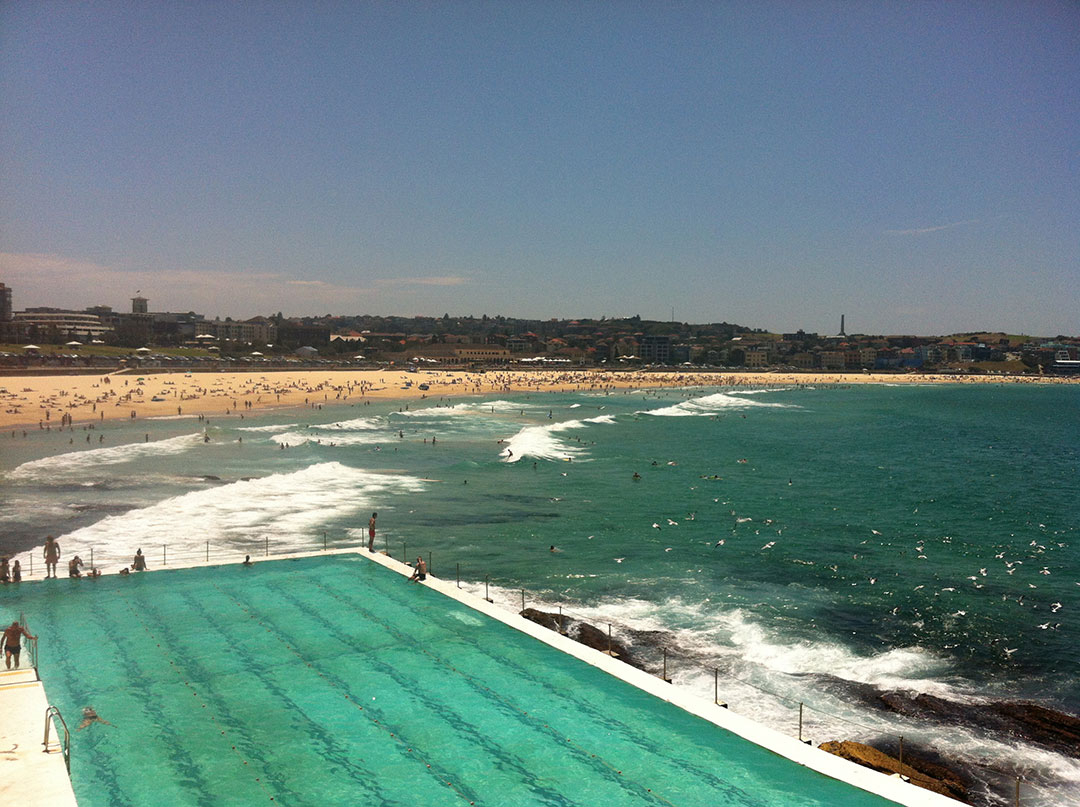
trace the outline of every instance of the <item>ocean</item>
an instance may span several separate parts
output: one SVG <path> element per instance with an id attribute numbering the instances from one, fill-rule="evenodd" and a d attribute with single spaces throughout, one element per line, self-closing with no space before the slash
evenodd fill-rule
<path id="1" fill-rule="evenodd" d="M 199 419 L 187 416 L 102 424 L 91 430 L 4 433 L 1 444 L 0 529 L 8 552 L 39 555 L 45 534 L 56 534 L 65 553 L 118 569 L 140 547 L 154 566 L 233 551 L 258 553 L 366 542 L 368 517 L 378 511 L 376 546 L 399 558 L 430 557 L 432 572 L 516 608 L 561 609 L 611 632 L 659 670 L 666 652 L 669 677 L 781 731 L 796 734 L 803 703 L 803 737 L 815 741 L 851 739 L 894 747 L 902 734 L 906 754 L 927 753 L 964 767 L 973 777 L 973 798 L 981 804 L 1010 804 L 1020 775 L 1024 805 L 1080 804 L 1080 761 L 1075 750 L 1016 732 L 1001 705 L 1023 701 L 1080 715 L 1080 387 L 1002 384 L 644 390 L 336 404 Z"/>

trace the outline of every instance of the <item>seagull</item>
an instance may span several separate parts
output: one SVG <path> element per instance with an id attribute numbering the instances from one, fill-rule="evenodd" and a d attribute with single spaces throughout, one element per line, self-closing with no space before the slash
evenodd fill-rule
<path id="1" fill-rule="evenodd" d="M 1005 648 L 1004 651 L 1006 655 L 1006 656 L 1010 656 L 1017 651 L 1017 648 Z"/>
<path id="2" fill-rule="evenodd" d="M 725 539 L 719 539 L 714 546 L 714 548 L 717 547 L 721 546 L 725 544 Z"/>
<path id="3" fill-rule="evenodd" d="M 880 536 L 882 533 L 874 529 L 871 529 L 872 534 Z"/>
<path id="4" fill-rule="evenodd" d="M 672 526 L 677 526 L 678 522 L 668 518 L 667 520 L 669 525 Z"/>
<path id="5" fill-rule="evenodd" d="M 668 552 L 672 551 L 672 547 L 668 547 L 663 551 Z"/>
<path id="6" fill-rule="evenodd" d="M 775 541 L 771 541 L 766 544 L 762 547 L 761 546 L 761 550 L 768 549 L 774 546 L 776 542 Z"/>
<path id="7" fill-rule="evenodd" d="M 613 560 L 618 563 L 622 563 L 625 558 L 626 557 L 620 557 Z"/>
<path id="8" fill-rule="evenodd" d="M 658 523 L 654 522 L 652 525 L 652 527 L 659 530 L 660 529 L 661 529 L 660 525 Z"/>

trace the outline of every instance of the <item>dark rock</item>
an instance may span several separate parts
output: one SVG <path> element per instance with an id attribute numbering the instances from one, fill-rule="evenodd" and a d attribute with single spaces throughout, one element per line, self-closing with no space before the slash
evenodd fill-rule
<path id="1" fill-rule="evenodd" d="M 898 773 L 907 778 L 915 785 L 968 804 L 967 789 L 961 776 L 952 770 L 917 758 L 905 753 L 903 765 L 895 758 L 872 746 L 850 741 L 829 741 L 818 746 L 823 750 L 877 771 L 890 775 Z"/>
<path id="2" fill-rule="evenodd" d="M 589 623 L 562 615 L 563 632 L 580 643 L 605 653 L 609 651 L 616 658 L 639 669 L 646 669 L 643 664 L 626 645 L 613 637 L 609 640 L 608 633 L 597 628 Z M 560 625 L 560 615 L 528 608 L 520 612 L 520 615 L 549 629 L 559 631 Z"/>

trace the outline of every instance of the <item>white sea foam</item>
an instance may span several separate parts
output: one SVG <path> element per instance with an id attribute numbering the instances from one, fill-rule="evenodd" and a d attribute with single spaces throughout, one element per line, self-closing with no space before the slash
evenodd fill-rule
<path id="1" fill-rule="evenodd" d="M 139 545 L 152 557 L 159 557 L 163 544 L 174 557 L 197 556 L 208 540 L 215 547 L 244 547 L 268 537 L 272 549 L 313 546 L 322 524 L 349 518 L 377 508 L 379 497 L 390 494 L 423 490 L 423 481 L 407 476 L 371 473 L 333 462 L 315 464 L 300 471 L 237 482 L 175 496 L 155 504 L 113 516 L 59 537 L 67 555 L 80 553 L 86 560 L 90 546 L 94 548 L 96 558 L 125 562 Z"/>
<path id="2" fill-rule="evenodd" d="M 13 479 L 40 479 L 54 477 L 61 474 L 84 473 L 97 466 L 118 464 L 149 457 L 161 457 L 183 453 L 198 447 L 202 442 L 202 433 L 197 433 L 151 442 L 142 442 L 66 453 L 24 463 L 10 472 L 9 477 Z"/>
<path id="3" fill-rule="evenodd" d="M 723 392 L 688 400 L 672 406 L 649 410 L 643 410 L 638 413 L 656 416 L 676 417 L 681 416 L 710 416 L 726 410 L 764 407 L 771 408 L 800 408 L 792 404 L 758 401 L 727 392 Z M 743 391 L 743 396 L 752 391 Z"/>
<path id="4" fill-rule="evenodd" d="M 364 417 L 327 424 L 320 424 L 317 428 L 321 430 L 348 431 L 367 431 L 387 428 L 387 424 L 384 418 L 378 417 Z"/>
<path id="5" fill-rule="evenodd" d="M 270 439 L 278 444 L 296 446 L 306 443 L 320 443 L 327 446 L 332 443 L 337 446 L 350 445 L 373 445 L 387 442 L 390 436 L 388 432 L 383 431 L 377 432 L 368 431 L 352 432 L 332 432 L 328 434 L 313 431 L 309 432 L 288 432 L 272 435 Z"/>
<path id="6" fill-rule="evenodd" d="M 508 462 L 516 462 L 525 457 L 548 460 L 572 460 L 580 457 L 586 452 L 584 447 L 559 438 L 558 433 L 582 428 L 589 424 L 615 424 L 615 417 L 610 414 L 582 420 L 573 420 L 558 422 L 542 426 L 527 426 L 507 441 L 507 447 L 500 454 Z"/>
<path id="7" fill-rule="evenodd" d="M 294 423 L 288 423 L 284 424 L 276 424 L 260 426 L 255 426 L 237 427 L 237 431 L 242 431 L 255 433 L 266 432 L 276 432 L 285 429 L 297 427 L 300 424 Z"/>

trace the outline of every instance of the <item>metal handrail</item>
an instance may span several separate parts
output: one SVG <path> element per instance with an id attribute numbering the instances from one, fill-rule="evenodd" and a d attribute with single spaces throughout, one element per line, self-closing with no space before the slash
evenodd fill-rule
<path id="1" fill-rule="evenodd" d="M 44 753 L 50 753 L 49 744 L 50 726 L 51 720 L 58 720 L 64 732 L 64 737 L 62 745 L 62 750 L 68 774 L 70 775 L 70 732 L 57 706 L 49 706 L 46 711 L 45 715 L 44 738 L 43 743 L 44 749 Z"/>
<path id="2" fill-rule="evenodd" d="M 27 639 L 27 646 L 30 666 L 35 672 L 35 677 L 40 681 L 40 676 L 38 670 L 38 643 L 36 638 L 32 639 Z M 20 624 L 28 635 L 29 631 L 25 613 L 20 612 Z"/>

